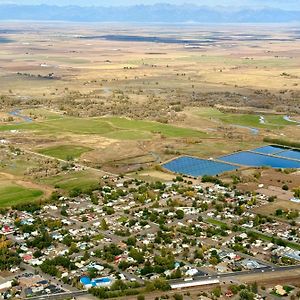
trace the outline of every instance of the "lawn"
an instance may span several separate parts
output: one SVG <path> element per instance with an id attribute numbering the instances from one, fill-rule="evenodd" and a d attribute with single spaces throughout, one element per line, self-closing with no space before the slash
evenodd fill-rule
<path id="1" fill-rule="evenodd" d="M 32 189 L 28 189 L 15 184 L 10 183 L 9 185 L 1 185 L 0 188 L 0 207 L 10 207 L 17 204 L 35 201 L 42 197 L 44 193 L 40 190 Z"/>
<path id="2" fill-rule="evenodd" d="M 224 222 L 222 222 L 212 218 L 209 218 L 205 219 L 205 221 L 213 225 L 220 227 L 228 227 L 228 225 Z"/>
<path id="3" fill-rule="evenodd" d="M 61 145 L 57 146 L 40 149 L 38 151 L 39 153 L 53 157 L 65 160 L 68 160 L 80 157 L 82 154 L 92 150 L 91 148 L 82 146 L 70 145 Z"/>

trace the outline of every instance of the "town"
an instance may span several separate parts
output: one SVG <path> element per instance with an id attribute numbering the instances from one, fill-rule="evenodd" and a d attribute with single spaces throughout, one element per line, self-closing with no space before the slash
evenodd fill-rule
<path id="1" fill-rule="evenodd" d="M 259 193 L 242 192 L 235 188 L 233 184 L 224 183 L 213 176 L 205 176 L 197 180 L 178 175 L 170 182 L 146 182 L 121 176 L 102 175 L 96 186 L 85 191 L 75 188 L 66 196 L 54 191 L 46 202 L 18 204 L 10 209 L 1 209 L 1 283 L 0 288 L 4 299 L 15 297 L 38 299 L 42 296 L 57 294 L 69 297 L 89 293 L 102 299 L 110 297 L 136 295 L 141 298 L 149 294 L 158 299 L 161 295 L 192 288 L 199 296 L 217 298 L 223 295 L 233 297 L 238 294 L 243 299 L 256 299 L 272 295 L 300 297 L 300 289 L 292 283 L 300 270 L 300 246 L 299 213 L 295 211 L 277 211 L 275 216 L 256 214 L 255 209 L 273 201 L 277 198 Z M 273 284 L 277 279 L 285 277 L 284 285 Z"/>

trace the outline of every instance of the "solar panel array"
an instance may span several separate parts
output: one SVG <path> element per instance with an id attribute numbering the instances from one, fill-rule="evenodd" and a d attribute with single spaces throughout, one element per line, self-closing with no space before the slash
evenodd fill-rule
<path id="1" fill-rule="evenodd" d="M 239 168 L 235 166 L 230 164 L 220 162 L 190 157 L 184 156 L 186 157 L 181 157 L 173 160 L 163 165 L 167 169 L 175 173 L 178 173 L 188 175 L 195 177 L 206 175 L 216 175 L 225 172 L 234 170 Z"/>
<path id="2" fill-rule="evenodd" d="M 242 166 L 250 166 L 257 167 L 266 166 L 276 168 L 300 168 L 300 151 L 283 147 L 270 145 L 268 146 L 261 147 L 248 151 L 243 151 L 220 157 L 216 160 L 209 160 L 186 156 L 180 157 L 164 164 L 163 167 L 172 172 L 196 177 L 206 175 L 212 175 L 212 176 L 226 172 L 235 170 Z"/>

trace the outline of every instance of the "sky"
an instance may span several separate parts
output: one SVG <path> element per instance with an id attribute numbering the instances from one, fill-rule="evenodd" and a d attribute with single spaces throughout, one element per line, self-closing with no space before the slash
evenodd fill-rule
<path id="1" fill-rule="evenodd" d="M 0 0 L 0 4 L 5 4 L 9 3 L 16 4 L 42 4 L 65 5 L 95 6 L 118 6 L 142 4 L 148 5 L 151 4 L 160 3 L 181 4 L 188 3 L 213 7 L 219 6 L 236 7 L 234 8 L 243 7 L 248 7 L 252 8 L 263 7 L 269 7 L 285 9 L 300 10 L 300 0 L 109 0 L 111 1 L 103 0 Z"/>

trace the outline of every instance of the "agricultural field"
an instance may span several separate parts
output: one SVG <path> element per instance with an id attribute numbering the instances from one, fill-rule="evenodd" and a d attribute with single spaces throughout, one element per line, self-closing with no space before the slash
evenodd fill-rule
<path id="1" fill-rule="evenodd" d="M 39 180 L 40 183 L 49 185 L 55 187 L 53 188 L 64 190 L 69 192 L 70 191 L 76 188 L 79 189 L 86 190 L 93 186 L 97 185 L 98 182 L 97 177 L 100 177 L 95 174 L 96 173 L 86 171 L 83 171 L 79 172 L 71 172 L 67 174 L 62 174 L 55 176 L 53 176 Z"/>
<path id="2" fill-rule="evenodd" d="M 73 145 L 59 145 L 61 146 L 39 149 L 38 152 L 39 153 L 49 156 L 64 160 L 72 160 L 77 158 L 81 156 L 82 154 L 87 152 L 91 150 L 91 148 Z"/>
<path id="3" fill-rule="evenodd" d="M 19 204 L 24 203 L 36 201 L 42 198 L 44 194 L 43 191 L 33 187 L 32 185 L 27 182 L 13 179 L 13 177 L 6 174 L 0 173 L 0 208 L 9 207 Z"/>

